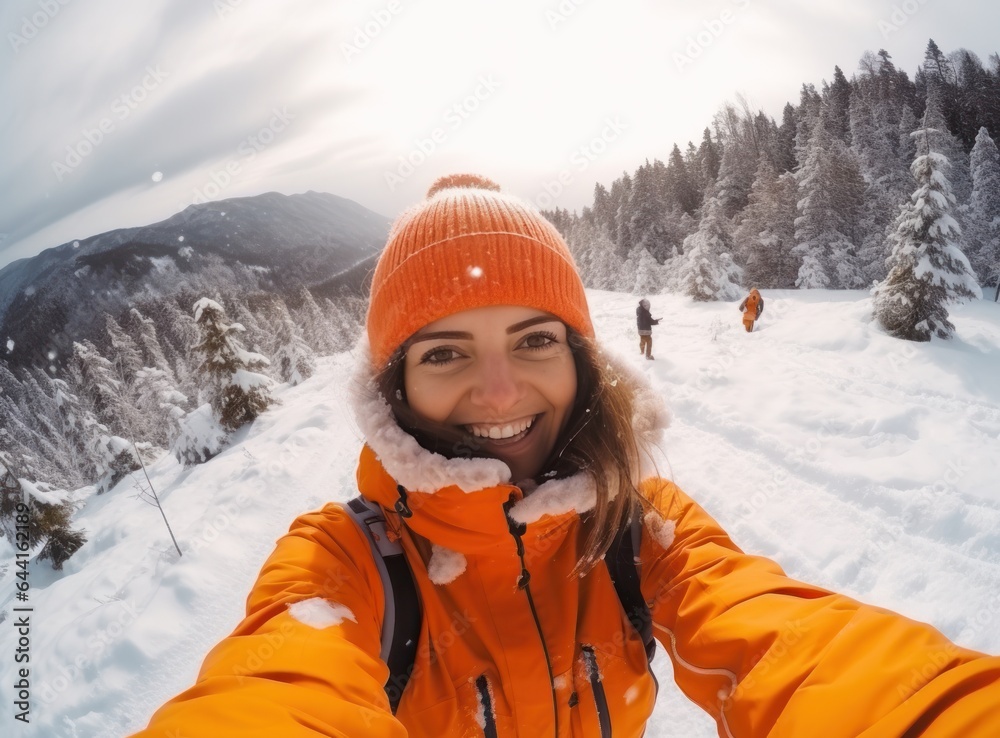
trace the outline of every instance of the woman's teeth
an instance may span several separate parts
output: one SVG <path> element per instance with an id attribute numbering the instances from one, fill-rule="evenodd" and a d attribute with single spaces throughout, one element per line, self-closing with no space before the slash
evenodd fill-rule
<path id="1" fill-rule="evenodd" d="M 478 437 L 494 439 L 503 439 L 510 438 L 524 432 L 530 428 L 536 417 L 536 415 L 526 419 L 503 425 L 467 425 L 466 427 L 474 436 Z"/>

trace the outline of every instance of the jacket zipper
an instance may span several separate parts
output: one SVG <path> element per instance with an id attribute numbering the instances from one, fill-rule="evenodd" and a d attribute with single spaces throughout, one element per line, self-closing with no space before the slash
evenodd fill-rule
<path id="1" fill-rule="evenodd" d="M 525 550 L 521 536 L 526 532 L 527 528 L 526 524 L 516 522 L 509 516 L 509 511 L 516 501 L 513 493 L 503 507 L 509 530 L 516 543 L 516 550 L 521 566 L 521 573 L 517 584 L 518 588 L 525 592 L 534 623 L 539 637 L 545 658 L 550 684 L 552 698 L 554 735 L 558 735 L 559 731 L 558 706 L 554 675 L 552 671 L 552 663 L 529 585 L 530 579 L 530 574 L 526 568 L 524 558 Z"/>
<path id="2" fill-rule="evenodd" d="M 476 679 L 475 684 L 483 711 L 483 727 L 485 738 L 498 738 L 495 715 L 489 688 L 489 683 L 486 675 L 482 675 Z"/>
<path id="3" fill-rule="evenodd" d="M 611 738 L 612 732 L 609 710 L 606 696 L 600 676 L 596 655 L 592 647 L 588 645 L 581 646 L 584 662 L 587 668 L 587 672 L 595 702 L 600 729 L 601 738 Z"/>

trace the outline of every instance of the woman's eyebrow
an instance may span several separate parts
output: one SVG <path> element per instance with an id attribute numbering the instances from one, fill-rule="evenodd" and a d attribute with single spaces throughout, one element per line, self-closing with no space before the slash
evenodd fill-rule
<path id="1" fill-rule="evenodd" d="M 534 325 L 542 323 L 553 322 L 559 322 L 559 319 L 550 315 L 541 315 L 513 324 L 506 329 L 506 334 L 512 334 Z"/>
<path id="2" fill-rule="evenodd" d="M 409 340 L 408 346 L 422 341 L 440 339 L 473 340 L 472 333 L 455 331 L 438 331 L 436 332 L 429 332 L 415 335 Z"/>
<path id="3" fill-rule="evenodd" d="M 463 340 L 472 340 L 474 337 L 471 333 L 458 331 L 436 331 L 417 334 L 412 337 L 407 345 L 412 345 L 421 341 L 442 339 Z M 506 334 L 513 334 L 537 324 L 551 322 L 559 322 L 559 319 L 553 316 L 541 315 L 513 324 L 506 329 Z"/>

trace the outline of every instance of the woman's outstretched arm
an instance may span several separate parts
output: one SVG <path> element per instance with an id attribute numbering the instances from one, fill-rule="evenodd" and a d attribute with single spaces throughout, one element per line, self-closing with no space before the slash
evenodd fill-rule
<path id="1" fill-rule="evenodd" d="M 675 527 L 673 540 L 665 551 L 657 541 L 669 542 L 669 528 L 643 537 L 642 590 L 651 607 L 655 634 L 672 659 L 676 681 L 685 694 L 717 719 L 720 736 L 737 738 L 819 736 L 827 738 L 916 738 L 991 738 L 1000 735 L 1000 659 L 956 646 L 933 627 L 787 577 L 778 565 L 767 559 L 744 554 L 701 507 L 668 481 L 657 480 L 644 486 L 645 493 Z"/>
<path id="2" fill-rule="evenodd" d="M 367 540 L 339 506 L 328 505 L 321 511 L 298 517 L 266 562 L 248 598 L 246 617 L 231 635 L 214 647 L 205 659 L 195 685 L 163 705 L 136 738 L 216 738 L 259 736 L 298 738 L 374 736 L 388 738 L 405 737 L 406 731 L 391 713 L 383 686 L 389 672 L 379 656 L 383 598 L 382 586 Z"/>

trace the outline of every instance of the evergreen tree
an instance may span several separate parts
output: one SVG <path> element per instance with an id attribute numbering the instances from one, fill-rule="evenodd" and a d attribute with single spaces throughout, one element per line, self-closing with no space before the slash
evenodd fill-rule
<path id="1" fill-rule="evenodd" d="M 719 145 L 712 140 L 710 129 L 706 127 L 703 132 L 703 138 L 698 150 L 699 167 L 697 183 L 701 193 L 705 193 L 714 186 L 717 180 L 721 163 L 721 154 Z"/>
<path id="2" fill-rule="evenodd" d="M 789 172 L 793 171 L 796 163 L 795 156 L 795 138 L 797 127 L 795 108 L 790 103 L 786 103 L 782 116 L 782 122 L 778 129 L 774 147 L 773 160 L 778 173 Z"/>
<path id="3" fill-rule="evenodd" d="M 333 353 L 334 347 L 334 340 L 324 316 L 308 288 L 301 286 L 297 293 L 297 297 L 300 303 L 298 309 L 294 311 L 295 322 L 300 328 L 306 343 L 319 355 L 325 356 Z"/>
<path id="4" fill-rule="evenodd" d="M 669 206 L 675 205 L 687 214 L 693 214 L 700 203 L 700 197 L 699 190 L 689 174 L 687 164 L 681 154 L 679 147 L 675 144 L 672 150 L 666 170 L 666 178 L 667 198 L 664 203 Z"/>
<path id="5" fill-rule="evenodd" d="M 710 301 L 736 299 L 740 293 L 740 271 L 733 261 L 731 254 L 732 243 L 722 204 L 718 196 L 714 194 L 704 206 L 705 212 L 697 231 L 684 241 L 684 262 L 678 274 L 678 279 L 684 292 L 696 301 Z"/>
<path id="6" fill-rule="evenodd" d="M 272 364 L 277 367 L 279 379 L 294 386 L 309 378 L 315 371 L 315 359 L 313 353 L 302 337 L 286 308 L 283 312 L 276 342 L 278 347 L 273 357 Z"/>
<path id="7" fill-rule="evenodd" d="M 1000 201 L 1000 153 L 986 128 L 982 127 L 979 131 L 970 157 L 973 188 L 968 212 L 966 237 L 967 253 L 978 277 L 983 284 L 995 284 L 1000 275 Z"/>
<path id="8" fill-rule="evenodd" d="M 172 450 L 179 462 L 187 467 L 206 462 L 221 452 L 227 443 L 230 436 L 216 418 L 211 404 L 206 403 L 189 413 L 180 421 L 179 433 L 172 446 Z"/>
<path id="9" fill-rule="evenodd" d="M 825 124 L 830 135 L 847 145 L 850 141 L 849 110 L 852 93 L 852 88 L 839 66 L 835 66 L 833 82 L 828 85 L 824 91 L 824 102 L 823 113 L 825 117 Z"/>
<path id="10" fill-rule="evenodd" d="M 193 350 L 201 360 L 197 371 L 208 383 L 209 402 L 221 427 L 227 431 L 233 431 L 250 422 L 267 409 L 273 401 L 270 395 L 271 380 L 257 371 L 270 364 L 264 356 L 245 350 L 239 338 L 244 328 L 239 324 L 227 325 L 224 311 L 220 304 L 208 298 L 202 298 L 194 304 L 195 321 L 201 332 L 201 341 Z"/>
<path id="11" fill-rule="evenodd" d="M 28 545 L 32 550 L 44 542 L 36 557 L 38 561 L 51 560 L 53 569 L 61 570 L 64 562 L 86 542 L 85 531 L 73 530 L 71 526 L 72 505 L 68 500 L 68 493 L 43 482 L 34 482 L 26 478 L 20 478 L 14 472 L 15 466 L 8 455 L 0 450 L 0 531 L 13 547 L 17 539 L 18 507 L 23 504 L 28 507 Z"/>
<path id="12" fill-rule="evenodd" d="M 798 203 L 799 216 L 795 221 L 796 255 L 802 262 L 796 283 L 799 288 L 855 288 L 863 285 L 863 277 L 858 263 L 856 246 L 851 239 L 863 199 L 864 183 L 856 163 L 843 143 L 827 134 L 824 118 L 818 115 L 813 125 L 805 162 L 796 173 L 801 198 Z"/>
<path id="13" fill-rule="evenodd" d="M 934 148 L 943 138 L 940 130 L 928 126 L 936 117 L 929 109 L 923 120 L 923 127 L 915 133 L 918 150 L 912 169 L 918 187 L 897 218 L 893 250 L 889 260 L 889 275 L 873 289 L 874 317 L 890 335 L 908 340 L 927 341 L 932 336 L 951 338 L 955 327 L 948 319 L 947 302 L 981 296 L 968 261 L 959 247 L 961 229 L 950 213 L 956 204 L 946 173 L 951 165 L 948 157 Z"/>
<path id="14" fill-rule="evenodd" d="M 106 330 L 110 338 L 112 363 L 115 368 L 115 374 L 117 379 L 127 385 L 132 383 L 136 372 L 143 367 L 142 354 L 138 345 L 122 328 L 114 317 L 104 312 Z"/>
<path id="15" fill-rule="evenodd" d="M 134 388 L 137 408 L 141 416 L 147 420 L 142 439 L 153 443 L 160 448 L 168 448 L 179 433 L 179 421 L 184 417 L 188 398 L 177 390 L 167 372 L 162 369 L 151 367 L 144 367 L 137 372 Z"/>
<path id="16" fill-rule="evenodd" d="M 153 367 L 164 372 L 171 383 L 176 383 L 176 378 L 172 367 L 165 354 L 158 337 L 155 322 L 151 319 L 144 316 L 138 309 L 133 307 L 128 312 L 128 328 L 137 339 L 142 351 L 141 367 Z"/>
<path id="17" fill-rule="evenodd" d="M 113 487 L 127 475 L 140 467 L 140 461 L 135 450 L 129 441 L 113 433 L 95 417 L 86 398 L 77 397 L 65 382 L 54 380 L 57 389 L 55 398 L 63 422 L 64 434 L 70 442 L 76 455 L 88 462 L 99 495 Z"/>
<path id="18" fill-rule="evenodd" d="M 80 396 L 92 411 L 97 421 L 108 426 L 116 425 L 120 417 L 121 384 L 116 375 L 115 368 L 90 341 L 73 342 L 73 354 L 68 370 L 74 392 Z"/>
<path id="19" fill-rule="evenodd" d="M 647 162 L 638 168 L 633 178 L 627 204 L 628 222 L 628 229 L 633 245 L 632 249 L 644 249 L 657 254 L 663 249 L 664 237 L 663 217 L 665 210 L 664 204 L 661 199 L 654 166 Z"/>
<path id="20" fill-rule="evenodd" d="M 942 112 L 943 85 L 933 84 L 928 87 L 928 93 L 924 115 L 921 125 L 923 130 L 928 130 L 933 140 L 932 145 L 933 150 L 947 157 L 950 163 L 949 171 L 953 194 L 959 206 L 967 204 L 971 195 L 972 185 L 969 158 L 961 144 L 950 131 L 948 122 Z"/>
<path id="21" fill-rule="evenodd" d="M 794 288 L 801 260 L 793 253 L 795 242 L 794 222 L 796 213 L 797 187 L 793 175 L 787 172 L 779 176 L 773 164 L 766 157 L 762 157 L 747 206 L 735 234 L 736 252 L 744 269 L 743 280 L 746 285 L 761 288 Z"/>
<path id="22" fill-rule="evenodd" d="M 644 248 L 636 247 L 629 256 L 626 271 L 636 276 L 630 290 L 632 294 L 641 295 L 648 295 L 659 294 L 664 284 L 663 266 Z"/>

